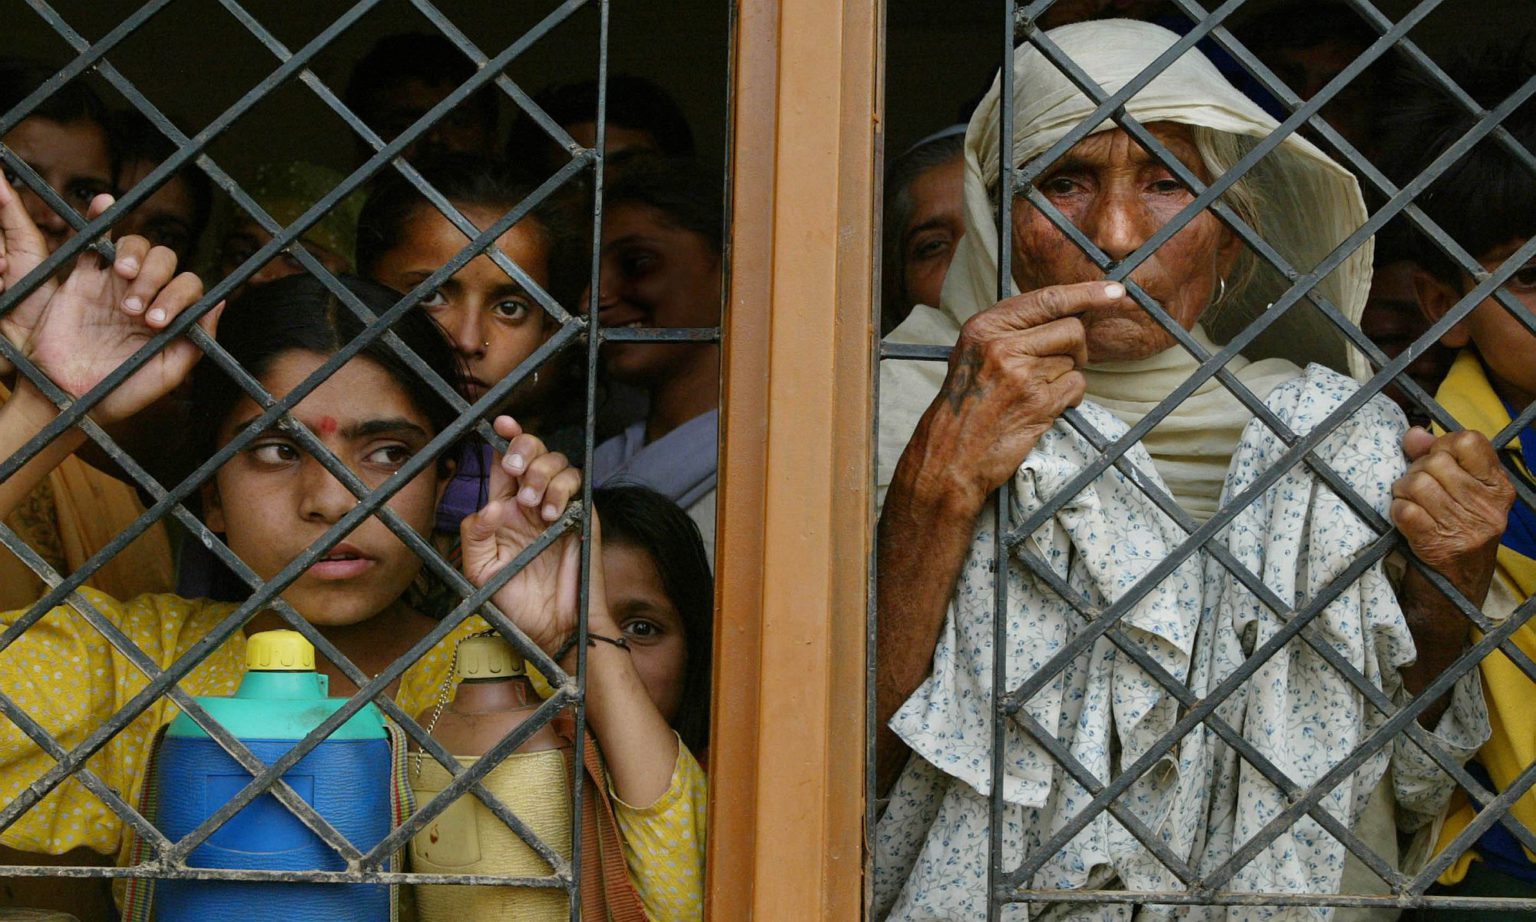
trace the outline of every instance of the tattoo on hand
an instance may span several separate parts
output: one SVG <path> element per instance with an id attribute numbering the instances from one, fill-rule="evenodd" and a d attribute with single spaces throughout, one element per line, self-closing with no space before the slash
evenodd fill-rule
<path id="1" fill-rule="evenodd" d="M 954 369 L 952 386 L 948 389 L 947 398 L 951 411 L 958 413 L 967 401 L 973 398 L 979 399 L 985 395 L 988 388 L 980 379 L 983 358 L 979 349 L 973 345 L 967 345 L 959 356 Z"/>

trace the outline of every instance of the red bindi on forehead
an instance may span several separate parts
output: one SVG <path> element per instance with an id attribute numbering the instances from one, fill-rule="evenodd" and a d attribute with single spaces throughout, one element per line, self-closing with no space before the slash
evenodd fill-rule
<path id="1" fill-rule="evenodd" d="M 333 435 L 337 431 L 338 425 L 337 421 L 333 416 L 327 415 L 322 415 L 310 428 L 323 436 Z"/>

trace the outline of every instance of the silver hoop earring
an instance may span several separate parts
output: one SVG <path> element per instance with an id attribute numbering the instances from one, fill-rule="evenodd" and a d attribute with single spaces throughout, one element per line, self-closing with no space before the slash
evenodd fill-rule
<path id="1" fill-rule="evenodd" d="M 1221 303 L 1227 295 L 1227 284 L 1224 277 L 1218 277 L 1218 290 L 1216 296 L 1211 303 L 1213 307 Z"/>
<path id="2" fill-rule="evenodd" d="M 539 378 L 539 371 L 535 370 L 532 376 L 532 382 L 537 385 Z"/>

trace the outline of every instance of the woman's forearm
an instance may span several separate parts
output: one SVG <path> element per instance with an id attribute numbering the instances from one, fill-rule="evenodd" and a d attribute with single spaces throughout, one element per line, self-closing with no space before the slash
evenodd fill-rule
<path id="1" fill-rule="evenodd" d="M 656 802 L 669 789 L 678 756 L 678 738 L 650 697 L 635 668 L 630 652 L 609 643 L 597 642 L 587 649 L 586 717 L 601 748 L 615 794 L 626 803 L 643 809 Z M 605 617 L 589 620 L 589 633 L 612 638 L 623 636 L 617 626 Z M 574 655 L 564 665 L 574 670 Z"/>
<path id="2" fill-rule="evenodd" d="M 973 535 L 975 520 L 986 500 L 975 489 L 944 476 L 956 467 L 934 447 L 926 425 L 920 426 L 899 463 L 881 513 L 877 535 L 876 728 L 876 763 L 877 791 L 883 795 L 894 782 L 905 761 L 906 746 L 887 725 L 897 710 L 927 677 L 945 614 Z"/>
<path id="3" fill-rule="evenodd" d="M 20 381 L 16 390 L 0 409 L 0 458 L 10 458 L 59 414 L 58 410 L 26 381 Z M 37 487 L 48 474 L 79 447 L 85 438 L 78 428 L 72 427 L 54 439 L 25 465 L 4 480 L 0 480 L 0 518 L 7 516 Z"/>
<path id="4" fill-rule="evenodd" d="M 1416 568 L 1410 567 L 1405 574 L 1398 592 L 1401 606 L 1417 650 L 1416 662 L 1401 670 L 1404 689 L 1416 696 L 1445 671 L 1465 650 L 1469 639 L 1467 621 L 1453 602 Z M 1418 717 L 1419 723 L 1433 730 L 1449 705 L 1451 695 L 1447 692 L 1428 706 Z"/>

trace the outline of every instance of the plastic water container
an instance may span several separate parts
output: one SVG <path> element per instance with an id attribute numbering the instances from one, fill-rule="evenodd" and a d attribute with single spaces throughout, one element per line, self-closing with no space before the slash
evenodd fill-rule
<path id="1" fill-rule="evenodd" d="M 417 719 L 466 768 L 532 716 L 542 702 L 526 675 L 523 659 L 500 637 L 478 636 L 463 640 L 456 654 L 457 691 L 443 709 L 430 708 Z M 530 877 L 550 876 L 553 868 L 474 796 L 464 793 L 413 837 L 410 847 L 411 871 L 422 873 Z M 560 856 L 569 861 L 572 853 L 572 801 L 567 746 L 547 723 L 483 777 L 482 784 Z M 566 894 L 561 888 L 417 884 L 415 891 L 420 922 L 464 922 L 505 919 L 520 922 L 563 922 L 571 917 Z M 446 789 L 452 777 L 434 758 L 416 753 L 409 758 L 408 773 L 418 808 Z"/>
<path id="2" fill-rule="evenodd" d="M 247 645 L 247 673 L 234 697 L 198 698 L 199 703 L 263 762 L 270 765 L 345 703 L 345 699 L 327 697 L 328 680 L 314 671 L 314 647 L 294 630 L 252 634 Z M 370 703 L 282 775 L 287 784 L 361 851 L 366 852 L 387 836 L 391 825 L 391 753 L 381 713 Z M 161 880 L 155 885 L 155 918 L 163 922 L 248 922 L 256 918 L 298 922 L 384 922 L 391 916 L 388 885 L 247 881 Z M 345 871 L 344 859 L 268 792 L 251 801 L 187 856 L 188 867 L 285 871 Z M 171 722 L 159 752 L 157 826 L 174 842 L 195 829 L 245 787 L 253 777 L 184 713 Z"/>

